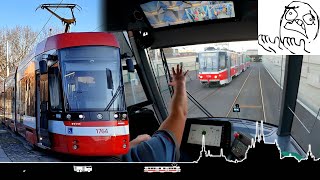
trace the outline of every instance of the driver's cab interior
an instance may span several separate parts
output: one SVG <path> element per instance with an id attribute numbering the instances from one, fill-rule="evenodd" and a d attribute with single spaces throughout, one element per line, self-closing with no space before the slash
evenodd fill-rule
<path id="1" fill-rule="evenodd" d="M 211 43 L 243 41 L 257 41 L 258 20 L 257 1 L 241 0 L 235 1 L 210 1 L 206 2 L 196 1 L 174 1 L 170 2 L 152 1 L 127 1 L 125 6 L 120 6 L 109 1 L 105 13 L 106 31 L 113 32 L 117 37 L 121 47 L 121 53 L 126 58 L 122 59 L 126 101 L 129 119 L 130 136 L 131 140 L 140 134 L 153 134 L 168 115 L 169 110 L 167 105 L 170 101 L 171 91 L 167 84 L 170 79 L 171 61 L 164 51 L 165 48 Z M 194 105 L 193 109 L 198 109 L 203 115 L 188 116 L 186 123 L 183 139 L 180 150 L 182 155 L 180 161 L 193 161 L 197 159 L 204 143 L 211 154 L 220 154 L 222 149 L 225 156 L 232 160 L 244 158 L 246 151 L 253 141 L 259 134 L 263 134 L 265 143 L 272 143 L 276 141 L 283 152 L 289 152 L 300 157 L 305 157 L 308 150 L 306 145 L 302 144 L 304 138 L 294 138 L 292 134 L 292 124 L 296 115 L 290 110 L 295 109 L 299 86 L 299 82 L 303 56 L 286 56 L 284 65 L 282 93 L 279 103 L 279 116 L 275 117 L 277 123 L 269 123 L 261 119 L 251 119 L 246 117 L 217 115 L 206 107 L 206 104 L 201 102 L 204 98 L 197 98 L 188 90 L 189 103 Z M 236 102 L 229 104 L 225 111 L 234 114 L 247 108 L 254 108 L 241 106 Z M 201 11 L 209 11 L 210 7 L 218 6 L 219 3 L 225 3 L 221 12 L 208 15 Z M 129 70 L 126 61 L 127 57 L 134 60 L 134 70 Z M 217 88 L 219 92 L 232 88 L 236 82 L 232 82 L 222 88 Z M 259 66 L 259 71 L 262 67 L 251 59 L 252 67 Z M 183 63 L 186 58 L 177 56 L 178 62 Z M 151 50 L 158 50 L 159 54 L 155 57 Z M 166 96 L 163 92 L 164 87 L 168 91 Z M 199 59 L 194 57 L 194 63 L 198 63 Z M 222 105 L 228 101 L 219 100 Z M 237 80 L 242 77 L 232 77 Z M 160 62 L 155 65 L 154 61 Z M 312 137 L 304 137 L 310 139 L 316 136 Z M 229 105 L 232 106 L 229 112 Z M 196 77 L 194 80 L 200 81 Z M 207 90 L 209 88 L 201 86 Z"/>

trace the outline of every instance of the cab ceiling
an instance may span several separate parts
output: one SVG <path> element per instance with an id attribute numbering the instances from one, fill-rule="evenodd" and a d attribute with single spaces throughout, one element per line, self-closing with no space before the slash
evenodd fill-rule
<path id="1" fill-rule="evenodd" d="M 238 41 L 257 40 L 258 27 L 257 8 L 257 0 L 241 0 L 240 7 L 240 15 L 238 21 L 205 24 L 194 26 L 180 26 L 177 28 L 167 28 L 155 29 L 149 28 L 148 30 L 152 36 L 151 48 L 161 48 L 178 46 L 209 43 L 225 42 Z M 147 1 L 126 1 L 127 5 L 114 3 L 117 1 L 108 1 L 105 5 L 107 7 L 104 16 L 105 31 L 122 31 L 146 29 L 147 20 L 138 21 L 134 18 L 133 13 L 138 11 L 137 7 L 142 3 Z"/>

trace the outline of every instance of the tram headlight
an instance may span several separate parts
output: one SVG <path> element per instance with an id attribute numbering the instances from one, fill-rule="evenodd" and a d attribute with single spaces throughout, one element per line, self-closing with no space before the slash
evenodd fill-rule
<path id="1" fill-rule="evenodd" d="M 78 145 L 74 144 L 73 147 L 74 150 L 78 149 L 80 147 Z"/>
<path id="2" fill-rule="evenodd" d="M 116 119 L 120 116 L 118 114 L 114 114 L 114 118 Z"/>
<path id="3" fill-rule="evenodd" d="M 103 117 L 103 115 L 99 113 L 97 115 L 97 119 L 101 120 Z"/>
<path id="4" fill-rule="evenodd" d="M 70 120 L 71 119 L 71 115 L 69 114 L 67 114 L 66 118 Z"/>
<path id="5" fill-rule="evenodd" d="M 127 118 L 127 114 L 122 114 L 122 118 L 125 119 Z"/>
<path id="6" fill-rule="evenodd" d="M 202 79 L 204 77 L 202 76 L 198 76 Z"/>
<path id="7" fill-rule="evenodd" d="M 214 78 L 217 78 L 217 75 L 215 75 Z"/>
<path id="8" fill-rule="evenodd" d="M 84 119 L 86 117 L 82 114 L 80 114 L 79 117 L 79 119 Z"/>
<path id="9" fill-rule="evenodd" d="M 127 145 L 125 144 L 123 144 L 123 149 L 126 149 Z"/>

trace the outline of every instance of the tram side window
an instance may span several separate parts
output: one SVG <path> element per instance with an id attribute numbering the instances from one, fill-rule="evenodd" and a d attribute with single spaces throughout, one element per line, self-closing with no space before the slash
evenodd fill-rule
<path id="1" fill-rule="evenodd" d="M 20 83 L 21 97 L 20 95 L 21 103 L 20 110 L 20 114 L 23 115 L 34 117 L 35 117 L 35 101 L 36 103 L 35 94 L 35 75 L 33 74 L 34 75 L 30 75 L 23 79 L 21 79 Z"/>
<path id="2" fill-rule="evenodd" d="M 11 92 L 11 98 L 10 96 L 11 100 L 11 113 L 14 113 L 14 108 L 15 102 L 14 104 L 15 100 L 15 89 L 13 88 Z"/>
<path id="3" fill-rule="evenodd" d="M 25 96 L 26 92 L 26 81 L 25 79 L 21 79 L 20 82 L 20 101 L 19 114 L 21 115 L 25 115 L 25 107 L 26 99 L 25 101 L 26 95 Z"/>
<path id="4" fill-rule="evenodd" d="M 36 88 L 35 83 L 36 85 L 35 78 L 35 74 L 34 74 L 30 77 L 29 86 L 30 84 L 29 94 L 30 98 L 29 99 L 29 103 L 28 110 L 29 114 L 27 115 L 34 117 L 35 117 L 35 110 L 36 96 L 35 91 L 36 93 Z"/>
<path id="5" fill-rule="evenodd" d="M 12 88 L 8 88 L 5 92 L 5 114 L 6 118 L 11 118 L 10 115 L 12 110 L 11 107 L 11 96 Z"/>
<path id="6" fill-rule="evenodd" d="M 8 113 L 8 93 L 9 89 L 6 89 L 4 93 L 4 99 L 5 97 L 4 102 L 5 106 L 4 104 L 5 112 L 5 118 L 8 118 L 6 116 Z"/>
<path id="7" fill-rule="evenodd" d="M 230 55 L 231 59 L 231 66 L 235 66 L 236 64 L 236 58 L 234 54 L 232 54 Z"/>
<path id="8" fill-rule="evenodd" d="M 219 62 L 220 60 L 219 64 L 220 68 L 219 66 L 219 70 L 222 70 L 226 68 L 226 55 L 225 54 L 221 54 L 219 57 Z"/>
<path id="9" fill-rule="evenodd" d="M 48 71 L 49 77 L 49 87 L 50 99 L 51 109 L 54 110 L 61 110 L 62 108 L 62 104 L 61 91 L 60 93 L 61 87 L 61 83 L 60 85 L 61 80 L 59 76 L 59 71 L 58 67 L 54 65 L 54 66 L 49 68 L 49 73 Z"/>
<path id="10" fill-rule="evenodd" d="M 48 80 L 45 76 L 41 76 L 40 85 L 40 90 L 43 91 L 39 94 L 41 94 L 40 100 L 41 100 L 42 107 L 43 105 L 43 104 L 46 106 L 41 108 L 44 110 L 48 109 L 47 108 L 48 96 Z"/>

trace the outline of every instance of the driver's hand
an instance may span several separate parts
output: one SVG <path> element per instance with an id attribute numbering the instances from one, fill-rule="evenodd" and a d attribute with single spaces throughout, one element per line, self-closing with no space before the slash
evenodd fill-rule
<path id="1" fill-rule="evenodd" d="M 182 69 L 182 65 L 181 68 L 179 64 L 178 63 L 175 71 L 174 67 L 172 67 L 172 69 L 173 77 L 172 82 L 169 83 L 169 85 L 174 86 L 178 84 L 184 84 L 186 80 L 186 76 L 188 72 L 188 69 L 187 71 L 183 73 Z"/>
<path id="2" fill-rule="evenodd" d="M 136 138 L 131 141 L 130 142 L 130 147 L 133 147 L 144 141 L 146 141 L 150 139 L 151 137 L 151 136 L 147 134 L 143 134 L 136 137 Z"/>

